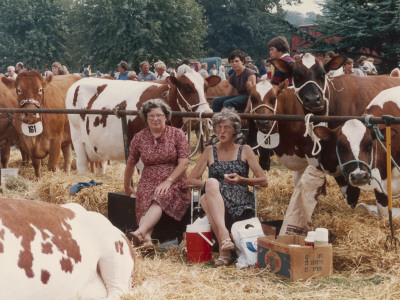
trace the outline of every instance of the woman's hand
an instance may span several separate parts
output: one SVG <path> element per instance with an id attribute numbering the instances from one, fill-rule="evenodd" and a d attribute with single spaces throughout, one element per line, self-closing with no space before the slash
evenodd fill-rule
<path id="1" fill-rule="evenodd" d="M 127 196 L 131 197 L 133 196 L 131 195 L 136 196 L 136 194 L 134 190 L 130 185 L 128 188 L 125 188 L 125 192 Z"/>
<path id="2" fill-rule="evenodd" d="M 230 174 L 226 174 L 224 175 L 225 181 L 229 183 L 230 184 L 235 185 L 239 183 L 240 183 L 240 181 L 241 177 L 236 173 L 232 173 Z"/>
<path id="3" fill-rule="evenodd" d="M 163 182 L 158 186 L 157 187 L 155 191 L 155 194 L 158 195 L 162 195 L 166 193 L 168 191 L 172 184 L 172 182 L 168 180 L 166 180 Z"/>

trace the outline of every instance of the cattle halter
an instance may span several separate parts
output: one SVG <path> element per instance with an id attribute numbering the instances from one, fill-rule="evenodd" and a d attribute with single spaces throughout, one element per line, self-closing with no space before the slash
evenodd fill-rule
<path id="1" fill-rule="evenodd" d="M 326 90 L 328 85 L 327 82 L 328 82 L 328 78 L 329 77 L 325 76 L 324 85 L 324 89 L 322 89 L 318 83 L 313 80 L 310 80 L 306 82 L 298 88 L 295 87 L 295 83 L 294 86 L 294 91 L 297 98 L 303 107 L 303 102 L 300 96 L 299 95 L 300 91 L 307 85 L 309 84 L 313 84 L 319 89 L 322 94 L 323 98 L 326 103 L 326 111 L 325 115 L 328 115 L 329 113 L 329 100 L 325 95 Z"/>
<path id="2" fill-rule="evenodd" d="M 190 112 L 193 112 L 193 108 L 195 108 L 202 105 L 208 105 L 208 103 L 200 102 L 198 104 L 192 105 L 189 103 L 188 102 L 184 97 L 180 91 L 178 87 L 175 88 L 177 89 L 178 93 L 182 99 L 185 103 L 187 107 Z"/>
<path id="3" fill-rule="evenodd" d="M 276 115 L 277 105 L 278 100 L 276 96 L 275 100 L 275 104 L 274 108 L 266 104 L 261 104 L 250 110 L 250 113 L 253 113 L 258 109 L 262 107 L 265 107 L 271 110 L 272 111 L 274 115 Z M 271 133 L 275 126 L 277 122 L 275 119 L 269 131 L 266 135 L 265 134 L 264 140 L 256 145 L 257 146 L 252 147 L 252 150 L 254 150 L 258 148 L 270 137 Z"/>
<path id="4" fill-rule="evenodd" d="M 347 181 L 347 178 L 345 170 L 346 169 L 344 169 L 347 165 L 355 163 L 359 168 L 360 164 L 366 166 L 371 179 L 372 178 L 372 173 L 373 155 L 373 151 L 371 151 L 371 159 L 369 164 L 363 161 L 358 159 L 354 159 L 346 162 L 344 163 L 341 161 L 337 145 L 336 146 L 336 153 L 338 160 L 340 169 L 341 169 L 342 174 Z"/>

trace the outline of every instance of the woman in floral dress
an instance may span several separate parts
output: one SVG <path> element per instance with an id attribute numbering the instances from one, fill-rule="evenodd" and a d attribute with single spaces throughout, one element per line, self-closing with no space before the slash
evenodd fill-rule
<path id="1" fill-rule="evenodd" d="M 160 99 L 146 101 L 141 108 L 141 115 L 149 126 L 133 136 L 130 147 L 130 153 L 124 175 L 124 183 L 125 193 L 130 196 L 136 195 L 136 218 L 139 226 L 137 230 L 128 234 L 135 246 L 151 244 L 151 235 L 154 227 L 160 219 L 163 212 L 179 222 L 185 214 L 190 204 L 190 192 L 185 183 L 186 177 L 186 171 L 189 164 L 189 145 L 182 130 L 165 124 L 171 118 L 171 108 Z M 144 168 L 135 193 L 130 184 L 136 165 L 140 158 L 143 162 Z"/>
<path id="2" fill-rule="evenodd" d="M 254 154 L 252 149 L 247 145 L 242 146 L 234 143 L 234 138 L 240 131 L 241 124 L 240 117 L 235 113 L 233 109 L 225 108 L 220 112 L 214 115 L 212 120 L 214 130 L 220 142 L 218 146 L 208 146 L 202 155 L 194 168 L 188 177 L 187 183 L 202 189 L 200 201 L 201 205 L 205 211 L 213 231 L 218 240 L 220 248 L 220 255 L 214 264 L 217 266 L 230 265 L 233 261 L 230 251 L 235 247 L 229 235 L 229 229 L 234 222 L 251 218 L 254 214 L 251 210 L 254 206 L 254 195 L 248 190 L 248 185 L 259 185 L 264 187 L 268 186 L 267 179 Z M 198 179 L 203 173 L 207 166 L 209 169 L 209 178 L 204 182 Z M 253 171 L 255 178 L 248 178 L 249 168 Z"/>

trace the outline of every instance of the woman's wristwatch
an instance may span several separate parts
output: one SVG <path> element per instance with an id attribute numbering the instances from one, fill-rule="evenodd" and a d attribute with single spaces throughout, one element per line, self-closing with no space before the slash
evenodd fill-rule
<path id="1" fill-rule="evenodd" d="M 173 181 L 172 177 L 170 177 L 166 180 L 169 181 L 172 183 L 173 183 Z"/>

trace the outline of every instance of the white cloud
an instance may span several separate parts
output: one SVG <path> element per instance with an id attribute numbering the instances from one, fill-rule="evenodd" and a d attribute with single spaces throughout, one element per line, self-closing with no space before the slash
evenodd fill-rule
<path id="1" fill-rule="evenodd" d="M 313 12 L 317 14 L 321 14 L 321 7 L 317 4 L 322 2 L 320 1 L 322 0 L 302 0 L 302 4 L 298 5 L 283 5 L 283 9 L 285 10 L 296 11 L 301 13 L 305 15 L 308 12 Z"/>

